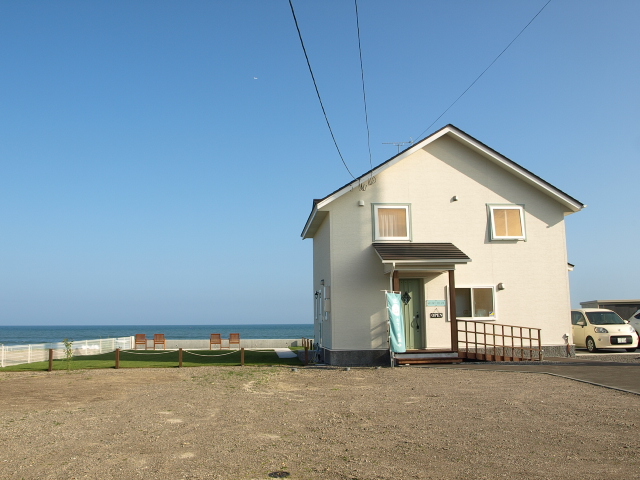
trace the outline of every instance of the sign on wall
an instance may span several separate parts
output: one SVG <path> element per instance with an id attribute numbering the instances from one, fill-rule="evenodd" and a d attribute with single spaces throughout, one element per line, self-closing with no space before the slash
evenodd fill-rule
<path id="1" fill-rule="evenodd" d="M 446 306 L 446 300 L 427 300 L 426 302 L 426 306 L 429 307 L 442 307 Z"/>

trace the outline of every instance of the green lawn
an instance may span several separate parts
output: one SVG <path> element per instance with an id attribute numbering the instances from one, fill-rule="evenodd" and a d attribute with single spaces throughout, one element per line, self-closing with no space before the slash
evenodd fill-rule
<path id="1" fill-rule="evenodd" d="M 178 351 L 120 351 L 120 368 L 178 368 Z M 225 366 L 240 366 L 240 351 L 218 350 L 194 350 L 193 354 L 183 350 L 183 367 L 193 367 L 210 365 Z M 102 354 L 73 357 L 70 363 L 70 369 L 74 370 L 104 368 L 115 368 L 115 352 Z M 274 351 L 259 351 L 245 350 L 245 365 L 287 365 L 298 366 L 303 364 L 296 358 L 280 359 Z M 48 371 L 48 361 L 45 361 L 0 368 L 0 371 Z M 67 370 L 67 361 L 62 359 L 53 361 L 53 370 Z"/>

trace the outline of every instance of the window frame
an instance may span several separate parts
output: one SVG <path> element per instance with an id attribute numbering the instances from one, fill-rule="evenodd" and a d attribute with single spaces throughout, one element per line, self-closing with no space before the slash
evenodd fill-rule
<path id="1" fill-rule="evenodd" d="M 412 241 L 411 211 L 411 204 L 407 203 L 374 203 L 372 206 L 372 215 L 373 219 L 372 224 L 372 231 L 373 241 Z M 401 208 L 405 210 L 407 231 L 407 235 L 400 237 L 388 237 L 378 236 L 379 229 L 378 226 L 378 212 L 380 208 Z"/>
<path id="2" fill-rule="evenodd" d="M 488 214 L 490 226 L 490 236 L 492 241 L 515 240 L 519 240 L 526 241 L 525 209 L 525 206 L 520 204 L 487 204 Z M 496 232 L 494 210 L 518 210 L 520 213 L 520 222 L 522 235 L 516 236 L 499 236 Z"/>
<path id="3" fill-rule="evenodd" d="M 473 291 L 475 289 L 490 289 L 492 294 L 493 315 L 489 316 L 462 316 L 458 310 L 457 299 L 456 300 L 456 317 L 463 320 L 476 321 L 496 321 L 498 317 L 496 299 L 496 288 L 491 285 L 456 285 L 455 289 L 456 293 L 456 298 L 458 290 L 466 289 L 470 289 L 470 303 L 472 310 L 472 315 L 473 315 L 473 306 L 474 302 Z"/>

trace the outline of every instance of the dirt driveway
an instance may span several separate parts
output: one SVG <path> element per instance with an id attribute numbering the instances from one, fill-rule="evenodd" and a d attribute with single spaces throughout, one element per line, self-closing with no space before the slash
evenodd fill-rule
<path id="1" fill-rule="evenodd" d="M 38 373 L 0 373 L 0 479 L 267 479 L 279 472 L 289 472 L 291 479 L 563 479 L 577 477 L 584 479 L 640 478 L 640 397 L 545 375 L 499 372 L 414 368 L 376 369 L 300 369 L 260 367 L 204 367 L 185 369 L 149 369 Z"/>

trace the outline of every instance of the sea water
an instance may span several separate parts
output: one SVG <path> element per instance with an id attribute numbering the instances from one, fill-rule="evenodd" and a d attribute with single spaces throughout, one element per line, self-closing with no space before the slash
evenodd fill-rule
<path id="1" fill-rule="evenodd" d="M 313 324 L 255 324 L 253 325 L 151 325 L 67 326 L 0 326 L 0 344 L 9 345 L 16 345 L 37 344 L 59 342 L 66 338 L 74 341 L 124 337 L 144 333 L 151 339 L 155 333 L 163 333 L 167 339 L 183 340 L 188 339 L 209 339 L 210 333 L 220 333 L 223 338 L 228 338 L 229 333 L 240 333 L 242 339 L 299 339 L 303 337 L 309 338 L 313 337 Z"/>

